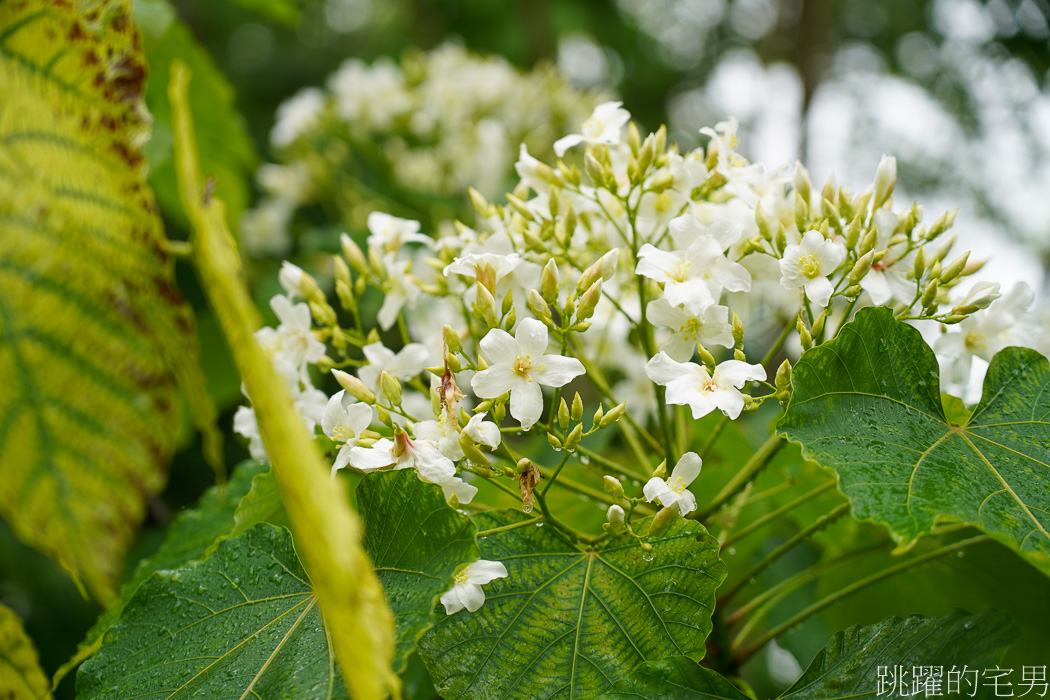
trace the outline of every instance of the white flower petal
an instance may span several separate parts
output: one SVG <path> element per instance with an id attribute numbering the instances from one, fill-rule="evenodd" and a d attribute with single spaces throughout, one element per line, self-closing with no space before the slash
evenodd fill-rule
<path id="1" fill-rule="evenodd" d="M 739 389 L 748 381 L 761 381 L 766 379 L 767 375 L 764 367 L 759 364 L 751 364 L 737 360 L 727 360 L 716 366 L 714 376 L 718 384 L 722 386 L 732 386 Z"/>
<path id="2" fill-rule="evenodd" d="M 465 607 L 461 601 L 457 590 L 459 586 L 458 585 L 441 596 L 440 601 L 445 608 L 447 616 L 453 614 L 461 610 Z"/>
<path id="3" fill-rule="evenodd" d="M 538 421 L 542 413 L 543 407 L 542 392 L 538 383 L 534 382 L 523 382 L 511 391 L 510 404 L 510 412 L 512 417 L 519 421 L 523 429 L 528 429 Z"/>
<path id="4" fill-rule="evenodd" d="M 475 374 L 471 381 L 471 386 L 475 394 L 481 399 L 495 398 L 520 386 L 528 381 L 512 371 L 510 364 L 496 364 Z"/>
<path id="5" fill-rule="evenodd" d="M 507 578 L 508 572 L 504 564 L 498 561 L 484 560 L 479 560 L 469 565 L 467 572 L 467 580 L 472 583 L 479 584 L 486 584 L 497 578 Z"/>
<path id="6" fill-rule="evenodd" d="M 585 373 L 584 367 L 578 359 L 565 357 L 557 355 L 544 355 L 533 361 L 529 375 L 533 380 L 545 386 L 558 387 L 563 386 L 577 377 Z"/>
<path id="7" fill-rule="evenodd" d="M 485 595 L 483 589 L 478 584 L 469 583 L 457 584 L 458 594 L 464 605 L 469 612 L 475 612 L 482 606 L 485 600 Z"/>
<path id="8" fill-rule="evenodd" d="M 687 486 L 693 482 L 700 473 L 702 465 L 702 459 L 694 452 L 686 452 L 678 461 L 672 471 L 671 478 L 680 478 Z"/>
<path id="9" fill-rule="evenodd" d="M 393 442 L 384 438 L 379 440 L 370 448 L 355 446 L 350 449 L 349 462 L 352 466 L 362 471 L 371 471 L 394 464 L 397 460 L 393 456 L 391 451 L 394 446 Z"/>
<path id="10" fill-rule="evenodd" d="M 804 284 L 806 297 L 812 302 L 821 307 L 827 307 L 833 292 L 833 284 L 825 277 L 818 277 L 811 280 Z"/>
<path id="11" fill-rule="evenodd" d="M 546 351 L 548 343 L 548 334 L 546 326 L 536 319 L 526 318 L 519 323 L 515 333 L 515 338 L 520 348 L 521 353 L 535 357 L 542 356 Z"/>
<path id="12" fill-rule="evenodd" d="M 652 477 L 643 488 L 643 494 L 648 502 L 659 501 L 663 506 L 668 494 L 672 497 L 676 495 L 668 486 L 665 480 L 658 477 Z"/>
<path id="13" fill-rule="evenodd" d="M 654 383 L 665 386 L 676 379 L 694 372 L 698 366 L 693 363 L 687 362 L 678 362 L 670 358 L 666 353 L 661 351 L 647 363 L 645 368 L 646 374 Z"/>
<path id="14" fill-rule="evenodd" d="M 518 341 L 508 333 L 500 329 L 491 329 L 480 342 L 481 352 L 486 360 L 491 365 L 502 363 L 512 364 L 518 356 L 524 354 Z M 523 319 L 522 324 L 526 323 Z"/>

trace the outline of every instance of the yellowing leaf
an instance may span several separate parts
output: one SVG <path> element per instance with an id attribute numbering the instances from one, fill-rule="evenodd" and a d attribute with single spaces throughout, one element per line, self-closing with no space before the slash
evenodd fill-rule
<path id="1" fill-rule="evenodd" d="M 281 380 L 252 334 L 262 323 L 246 289 L 235 244 L 226 224 L 223 203 L 212 196 L 202 182 L 187 94 L 188 72 L 182 61 L 173 62 L 169 88 L 176 142 L 176 166 L 183 205 L 194 229 L 193 244 L 194 260 L 203 286 L 224 333 L 256 413 L 260 430 L 304 566 L 314 587 L 348 690 L 358 700 L 380 699 L 398 688 L 398 680 L 391 668 L 395 644 L 393 616 L 385 600 L 382 587 L 361 544 L 362 528 L 360 520 L 351 510 L 340 482 L 332 482 L 319 450 L 304 427 Z"/>
<path id="2" fill-rule="evenodd" d="M 42 700 L 51 696 L 47 679 L 39 666 L 36 650 L 26 635 L 21 622 L 17 615 L 6 607 L 0 605 L 0 697 L 10 700 Z"/>
<path id="3" fill-rule="evenodd" d="M 180 417 L 179 382 L 186 388 L 196 416 L 206 426 L 214 415 L 203 388 L 192 318 L 174 286 L 173 270 L 151 192 L 145 184 L 141 148 L 149 132 L 141 97 L 146 71 L 127 4 L 118 0 L 58 3 L 41 0 L 13 0 L 0 3 L 0 265 L 0 439 L 0 512 L 21 539 L 51 556 L 98 600 L 111 600 L 124 555 L 149 498 L 163 487 Z M 205 447 L 213 458 L 219 453 L 213 431 Z"/>

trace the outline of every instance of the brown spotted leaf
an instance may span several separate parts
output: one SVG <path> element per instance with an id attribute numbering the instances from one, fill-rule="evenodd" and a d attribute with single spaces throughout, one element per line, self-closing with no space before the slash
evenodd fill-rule
<path id="1" fill-rule="evenodd" d="M 57 2 L 10 0 L 0 3 L 0 253 L 0 481 L 0 512 L 21 540 L 47 553 L 98 600 L 112 599 L 125 552 L 149 500 L 165 485 L 166 467 L 175 448 L 181 415 L 180 382 L 186 389 L 196 417 L 206 424 L 214 412 L 204 396 L 192 317 L 174 285 L 173 270 L 151 191 L 145 184 L 142 150 L 151 123 L 141 101 L 147 71 L 127 1 Z"/>

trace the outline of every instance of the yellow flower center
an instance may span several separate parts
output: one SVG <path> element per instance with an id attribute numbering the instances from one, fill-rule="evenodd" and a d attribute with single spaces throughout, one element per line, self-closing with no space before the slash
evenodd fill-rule
<path id="1" fill-rule="evenodd" d="M 469 567 L 465 567 L 465 568 L 454 576 L 454 583 L 459 584 L 468 582 L 468 577 Z"/>
<path id="2" fill-rule="evenodd" d="M 687 339 L 692 340 L 696 339 L 702 327 L 701 322 L 695 318 L 691 318 L 679 327 L 679 332 Z"/>
<path id="3" fill-rule="evenodd" d="M 679 476 L 671 476 L 667 481 L 669 488 L 677 494 L 681 495 L 686 490 L 687 486 L 686 482 Z"/>
<path id="4" fill-rule="evenodd" d="M 798 266 L 803 275 L 811 279 L 818 277 L 820 274 L 820 265 L 814 255 L 807 255 L 800 258 L 798 262 Z"/>
<path id="5" fill-rule="evenodd" d="M 654 203 L 654 208 L 656 212 L 661 214 L 670 210 L 674 205 L 674 200 L 670 195 L 665 192 L 658 194 Z"/>
<path id="6" fill-rule="evenodd" d="M 340 442 L 348 442 L 356 436 L 353 430 L 343 426 L 337 426 L 332 431 L 333 435 L 332 436 L 333 440 Z"/>
<path id="7" fill-rule="evenodd" d="M 689 270 L 692 264 L 688 261 L 679 261 L 672 270 L 669 275 L 670 279 L 676 282 L 683 283 L 689 279 Z"/>
<path id="8" fill-rule="evenodd" d="M 517 357 L 514 362 L 512 367 L 512 371 L 520 376 L 531 379 L 528 374 L 532 367 L 530 354 L 525 354 L 527 355 Z"/>
<path id="9" fill-rule="evenodd" d="M 986 334 L 974 332 L 969 332 L 965 338 L 965 346 L 972 352 L 981 349 L 987 349 L 987 343 L 985 342 Z"/>

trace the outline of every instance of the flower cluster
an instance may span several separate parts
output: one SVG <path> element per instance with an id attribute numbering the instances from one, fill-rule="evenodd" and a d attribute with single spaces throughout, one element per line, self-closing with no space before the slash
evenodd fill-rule
<path id="1" fill-rule="evenodd" d="M 955 290 L 981 266 L 953 252 L 952 212 L 925 226 L 919 205 L 894 209 L 895 161 L 883 158 L 871 187 L 856 194 L 829 180 L 818 190 L 798 163 L 769 170 L 738 155 L 733 121 L 702 130 L 707 146 L 683 154 L 667 142 L 663 128 L 643 138 L 619 103 L 604 103 L 574 133 L 557 141 L 555 162 L 542 162 L 522 144 L 515 168 L 521 180 L 501 205 L 471 189 L 475 220 L 424 232 L 418 222 L 373 212 L 367 219 L 368 236 L 359 242 L 344 234 L 330 276 L 338 311 L 311 276 L 287 263 L 281 278 L 288 295 L 272 301 L 282 325 L 259 333 L 310 427 L 318 424 L 333 457 L 333 477 L 340 470 L 414 469 L 422 480 L 441 485 L 453 506 L 474 508 L 482 481 L 497 495 L 516 479 L 524 508 L 577 541 L 584 537 L 561 524 L 549 510 L 545 494 L 554 485 L 604 499 L 610 534 L 644 541 L 697 509 L 690 485 L 700 472 L 702 455 L 685 450 L 702 441 L 682 412 L 696 419 L 718 411 L 728 420 L 790 398 L 790 358 L 774 368 L 789 339 L 804 350 L 832 339 L 859 305 L 887 304 L 899 319 L 934 321 L 949 330 L 937 347 L 961 366 L 971 355 L 986 356 L 1031 323 L 1024 289 L 999 299 L 998 286 L 979 284 L 960 297 Z M 477 579 L 468 573 L 443 600 L 449 612 L 482 604 L 480 585 L 501 574 L 494 562 L 481 562 Z M 320 411 L 304 367 L 311 363 L 333 373 L 341 388 Z M 590 451 L 585 441 L 602 430 L 613 430 L 616 450 Z M 256 442 L 249 408 L 238 414 L 238 430 Z M 582 482 L 599 466 L 605 493 Z M 637 527 L 637 515 L 656 514 L 646 527 Z M 557 464 L 542 466 L 549 445 Z M 627 497 L 624 486 L 642 487 L 639 495 Z"/>
<path id="2" fill-rule="evenodd" d="M 548 152 L 559 131 L 581 121 L 600 98 L 576 91 L 554 68 L 541 68 L 528 73 L 519 72 L 501 57 L 479 57 L 454 44 L 445 44 L 429 53 L 409 55 L 401 66 L 382 58 L 369 65 L 359 59 L 348 59 L 329 79 L 326 88 L 304 88 L 280 107 L 270 142 L 283 163 L 264 165 L 257 178 L 267 195 L 241 224 L 242 247 L 251 255 L 283 255 L 291 248 L 290 228 L 297 208 L 315 202 L 338 214 L 344 223 L 357 227 L 371 208 L 390 206 L 392 201 L 420 212 L 453 211 L 469 184 L 477 186 L 493 197 L 512 185 L 514 148 L 523 141 L 535 152 Z M 363 187 L 364 180 L 375 180 L 375 173 L 393 189 L 388 194 Z"/>

